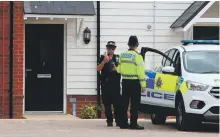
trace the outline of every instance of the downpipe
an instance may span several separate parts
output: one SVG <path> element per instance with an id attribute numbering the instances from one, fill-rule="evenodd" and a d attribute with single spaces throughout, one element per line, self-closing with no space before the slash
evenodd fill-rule
<path id="1" fill-rule="evenodd" d="M 13 118 L 13 47 L 14 49 L 13 42 L 13 34 L 14 26 L 13 28 L 14 23 L 13 16 L 14 8 L 13 10 L 14 6 L 14 2 L 12 1 L 10 1 L 10 62 L 9 66 L 10 64 L 9 72 L 10 76 L 9 81 L 10 81 L 9 88 L 9 117 L 12 118 Z"/>
<path id="2" fill-rule="evenodd" d="M 156 33 L 156 3 L 154 0 L 154 25 L 153 38 L 154 43 L 153 46 L 154 50 L 156 46 L 156 35 L 155 37 Z M 153 70 L 156 66 L 155 65 L 155 53 L 153 53 Z"/>
<path id="3" fill-rule="evenodd" d="M 5 22 L 4 15 L 4 4 L 2 1 L 2 27 L 3 31 L 2 34 L 3 32 L 2 37 L 2 100 L 1 113 L 3 118 L 4 114 L 4 88 L 5 90 L 4 81 L 4 63 L 5 65 L 4 60 L 4 45 L 5 35 L 4 32 L 5 32 L 4 28 L 5 30 L 4 25 L 4 20 Z"/>
<path id="4" fill-rule="evenodd" d="M 98 62 L 100 57 L 100 1 L 95 2 L 97 3 L 97 64 L 98 66 Z M 100 95 L 100 73 L 101 72 L 97 71 L 97 106 L 99 107 L 101 106 Z M 99 109 L 97 109 L 98 118 L 101 118 L 101 110 Z"/>

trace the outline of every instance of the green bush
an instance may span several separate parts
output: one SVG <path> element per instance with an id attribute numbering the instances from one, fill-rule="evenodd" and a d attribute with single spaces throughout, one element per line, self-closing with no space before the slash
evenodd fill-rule
<path id="1" fill-rule="evenodd" d="M 93 119 L 97 118 L 97 116 L 98 114 L 97 115 L 98 110 L 102 112 L 100 113 L 105 113 L 104 110 L 104 106 L 102 103 L 101 106 L 99 106 L 91 104 L 85 104 L 87 105 L 82 105 L 80 109 L 80 113 L 79 117 L 82 119 Z M 112 112 L 114 115 L 114 109 L 112 105 Z M 129 102 L 128 111 L 130 111 L 130 104 Z"/>
<path id="2" fill-rule="evenodd" d="M 97 107 L 94 105 L 89 104 L 87 105 L 82 105 L 82 107 L 80 109 L 80 116 L 78 116 L 82 119 L 95 119 L 97 116 L 97 111 L 96 113 Z"/>
<path id="3" fill-rule="evenodd" d="M 104 107 L 102 103 L 101 106 L 89 104 L 85 105 L 81 105 L 83 106 L 80 108 L 80 116 L 79 117 L 83 119 L 92 119 L 97 118 L 97 117 L 98 113 L 97 115 L 98 110 L 102 112 L 104 109 Z"/>
<path id="4" fill-rule="evenodd" d="M 101 106 L 96 105 L 95 108 L 96 112 L 98 112 L 98 110 L 101 111 L 105 110 L 104 109 L 104 105 L 102 103 Z"/>

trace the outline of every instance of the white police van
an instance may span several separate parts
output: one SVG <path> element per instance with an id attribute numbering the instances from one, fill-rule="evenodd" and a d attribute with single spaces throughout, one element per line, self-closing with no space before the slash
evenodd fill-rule
<path id="1" fill-rule="evenodd" d="M 146 73 L 147 85 L 146 92 L 141 94 L 141 103 L 140 112 L 148 113 L 151 114 L 151 120 L 153 124 L 164 124 L 167 116 L 176 116 L 176 124 L 179 130 L 188 130 L 192 128 L 198 127 L 202 122 L 219 122 L 219 89 L 220 85 L 219 64 L 219 53 L 220 51 L 219 40 L 182 40 L 182 45 L 173 47 L 169 49 L 164 53 L 158 50 L 146 47 L 142 47 L 141 51 L 141 55 L 145 58 L 145 53 L 150 51 L 151 52 L 155 52 L 163 57 L 159 66 L 153 70 L 146 70 L 145 75 Z"/>

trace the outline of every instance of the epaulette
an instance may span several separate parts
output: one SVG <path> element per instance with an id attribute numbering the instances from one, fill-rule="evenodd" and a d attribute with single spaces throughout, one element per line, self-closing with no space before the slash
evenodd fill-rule
<path id="1" fill-rule="evenodd" d="M 141 54 L 136 51 L 135 52 L 138 54 Z"/>
<path id="2" fill-rule="evenodd" d="M 136 51 L 133 52 L 137 53 L 135 54 L 142 55 Z"/>

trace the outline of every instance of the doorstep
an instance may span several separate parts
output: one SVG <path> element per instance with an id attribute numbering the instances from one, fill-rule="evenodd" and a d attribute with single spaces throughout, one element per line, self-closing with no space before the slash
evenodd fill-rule
<path id="1" fill-rule="evenodd" d="M 24 114 L 23 117 L 24 119 L 33 120 L 75 120 L 79 119 L 78 117 L 68 114 L 62 114 L 64 115 L 57 114 L 59 115 L 53 114 Z"/>

